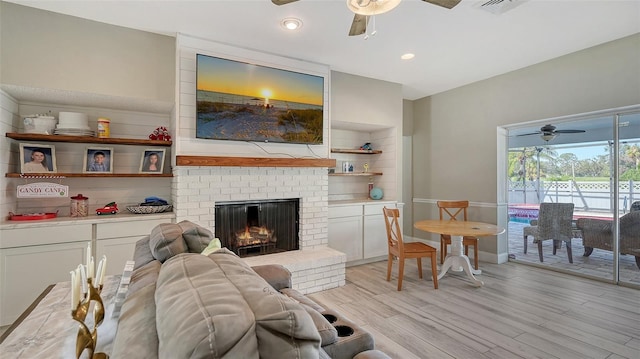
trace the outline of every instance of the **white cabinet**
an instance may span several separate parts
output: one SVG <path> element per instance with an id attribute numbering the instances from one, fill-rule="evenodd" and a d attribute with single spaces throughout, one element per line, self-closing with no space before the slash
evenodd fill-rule
<path id="1" fill-rule="evenodd" d="M 362 239 L 363 235 L 363 226 L 362 205 L 354 205 L 352 206 L 329 207 L 329 216 L 328 239 L 329 247 L 340 251 L 346 254 L 348 262 L 363 259 Z"/>
<path id="2" fill-rule="evenodd" d="M 175 222 L 174 213 L 162 213 L 145 215 L 127 215 L 119 214 L 115 216 L 74 220 L 61 219 L 57 222 L 38 221 L 37 223 L 3 224 L 0 228 L 0 326 L 8 325 L 17 319 L 48 285 L 71 280 L 69 272 L 85 262 L 87 244 L 91 241 L 96 263 L 104 255 L 108 256 L 107 275 L 121 275 L 126 261 L 132 259 L 136 241 L 149 234 L 154 227 L 161 223 Z"/>
<path id="3" fill-rule="evenodd" d="M 383 211 L 384 204 L 366 204 L 364 207 L 364 237 L 363 235 L 364 258 L 370 258 L 388 255 L 388 250 L 387 237 Z M 388 208 L 396 206 L 387 204 L 386 204 Z"/>
<path id="4" fill-rule="evenodd" d="M 101 223 L 96 225 L 96 262 L 105 254 L 108 262 L 106 275 L 118 275 L 122 273 L 126 261 L 133 260 L 133 256 L 136 242 L 149 234 L 154 227 L 162 223 L 167 223 L 168 221 L 164 219 L 158 219 L 154 220 L 140 221 L 121 223 Z"/>
<path id="5" fill-rule="evenodd" d="M 396 202 L 390 201 L 379 202 L 365 201 L 364 202 L 334 205 L 329 205 L 329 226 L 328 230 L 329 238 L 329 247 L 344 252 L 347 256 L 347 261 L 351 265 L 384 258 L 388 254 L 386 229 L 382 209 L 383 207 L 396 208 Z"/>
<path id="6" fill-rule="evenodd" d="M 56 226 L 6 230 L 2 232 L 2 241 L 0 251 L 0 326 L 8 325 L 15 321 L 18 317 L 47 286 L 58 282 L 70 280 L 69 272 L 84 262 L 87 242 L 91 240 L 91 225 L 81 225 Z M 54 238 L 51 243 L 43 245 L 41 241 Z"/>

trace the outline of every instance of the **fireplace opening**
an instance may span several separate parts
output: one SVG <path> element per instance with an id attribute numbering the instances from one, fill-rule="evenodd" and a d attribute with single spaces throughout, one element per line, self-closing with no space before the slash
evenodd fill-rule
<path id="1" fill-rule="evenodd" d="M 251 201 L 217 202 L 215 206 L 215 236 L 220 239 L 222 246 L 227 248 L 242 257 L 269 254 L 299 249 L 299 199 L 283 199 L 279 200 Z"/>

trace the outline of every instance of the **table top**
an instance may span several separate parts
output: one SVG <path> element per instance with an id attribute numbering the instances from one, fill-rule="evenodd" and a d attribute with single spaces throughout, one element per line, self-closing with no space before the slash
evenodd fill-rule
<path id="1" fill-rule="evenodd" d="M 496 225 L 482 222 L 444 220 L 423 220 L 415 222 L 414 227 L 420 230 L 435 233 L 462 236 L 473 236 L 477 237 L 482 236 L 489 236 L 503 233 L 505 229 Z"/>
<path id="2" fill-rule="evenodd" d="M 18 325 L 9 328 L 7 335 L 2 335 L 2 342 L 0 342 L 0 357 L 17 359 L 38 358 L 75 358 L 75 349 L 78 324 L 71 317 L 70 303 L 71 283 L 68 281 L 49 286 L 20 319 Z M 98 328 L 98 342 L 96 351 L 110 354 L 117 325 L 117 319 L 112 317 L 115 295 L 119 285 L 121 276 L 105 276 L 104 286 L 101 295 L 105 309 L 105 317 L 103 322 Z"/>

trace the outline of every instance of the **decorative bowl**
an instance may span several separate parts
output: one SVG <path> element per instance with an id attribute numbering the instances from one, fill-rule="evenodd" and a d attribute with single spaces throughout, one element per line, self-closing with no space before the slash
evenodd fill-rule
<path id="1" fill-rule="evenodd" d="M 127 206 L 126 209 L 135 214 L 147 214 L 160 213 L 172 210 L 172 205 L 163 205 L 159 206 Z"/>

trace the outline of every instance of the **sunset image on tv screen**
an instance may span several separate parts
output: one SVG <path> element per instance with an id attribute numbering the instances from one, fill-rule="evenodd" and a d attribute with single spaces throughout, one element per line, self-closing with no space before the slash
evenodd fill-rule
<path id="1" fill-rule="evenodd" d="M 321 144 L 323 140 L 323 123 L 324 81 L 323 77 L 198 54 L 197 58 L 196 97 L 197 104 L 196 137 L 204 139 L 315 144 Z"/>

